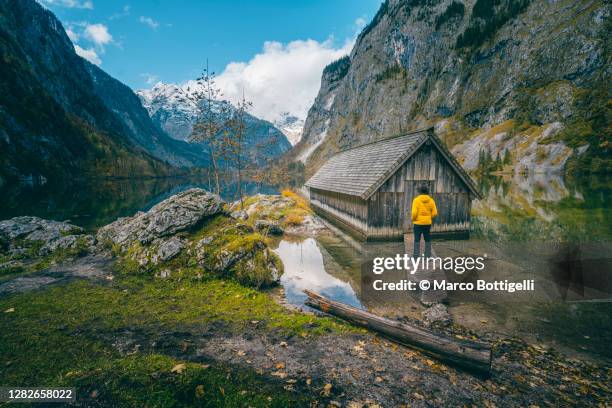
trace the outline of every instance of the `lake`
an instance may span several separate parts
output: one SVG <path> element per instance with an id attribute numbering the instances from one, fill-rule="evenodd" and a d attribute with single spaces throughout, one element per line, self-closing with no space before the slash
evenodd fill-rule
<path id="1" fill-rule="evenodd" d="M 477 332 L 497 332 L 512 336 L 517 336 L 590 358 L 612 359 L 612 270 L 612 217 L 610 177 L 563 178 L 554 174 L 510 177 L 490 177 L 480 181 L 484 199 L 473 203 L 473 230 L 468 241 L 435 241 L 435 247 L 439 256 L 487 255 L 485 272 L 446 277 L 454 281 L 473 282 L 477 279 L 519 281 L 533 278 L 537 288 L 532 292 L 501 294 L 494 292 L 449 292 L 448 306 L 454 321 Z M 378 298 L 371 291 L 363 290 L 362 271 L 368 259 L 374 256 L 393 256 L 404 251 L 403 243 L 360 243 L 336 230 L 333 234 L 319 235 L 316 239 L 305 237 L 284 238 L 275 250 L 284 262 L 286 271 L 282 281 L 288 302 L 302 307 L 306 297 L 301 291 L 310 289 L 333 299 L 391 317 L 406 316 L 419 318 L 422 309 L 417 296 L 386 292 Z"/>
<path id="2" fill-rule="evenodd" d="M 112 180 L 105 179 L 71 180 L 42 184 L 25 182 L 0 188 L 0 220 L 23 215 L 30 215 L 59 220 L 67 220 L 88 230 L 92 231 L 121 217 L 130 216 L 139 211 L 145 211 L 166 198 L 185 190 L 196 187 L 212 191 L 208 178 L 192 178 L 178 177 L 176 178 L 128 179 Z M 249 195 L 259 193 L 278 194 L 278 187 L 252 182 L 243 182 L 242 189 L 244 193 Z M 236 182 L 227 182 L 222 185 L 221 197 L 229 201 L 235 200 Z"/>
<path id="3" fill-rule="evenodd" d="M 439 256 L 456 256 L 460 254 L 488 255 L 487 275 L 478 276 L 466 274 L 460 279 L 535 279 L 537 283 L 534 293 L 513 297 L 461 292 L 449 294 L 449 310 L 455 321 L 478 332 L 490 331 L 519 336 L 588 356 L 611 358 L 612 330 L 612 272 L 610 265 L 612 234 L 611 178 L 607 176 L 566 178 L 556 175 L 519 175 L 510 177 L 488 177 L 479 181 L 484 199 L 474 202 L 471 238 L 465 241 L 439 241 L 435 243 Z M 137 180 L 90 180 L 39 185 L 28 183 L 1 188 L 0 219 L 21 215 L 31 215 L 60 220 L 68 220 L 91 231 L 116 219 L 149 208 L 167 197 L 192 187 L 209 188 L 208 180 L 178 178 Z M 401 243 L 360 244 L 338 231 L 315 238 L 287 237 L 276 243 L 275 250 L 283 260 L 285 272 L 281 282 L 288 302 L 302 307 L 305 297 L 302 289 L 312 289 L 337 300 L 385 315 L 419 315 L 421 307 L 417 299 L 408 297 L 377 299 L 366 296 L 361 287 L 361 273 L 365 254 L 395 254 L 404 251 Z M 242 189 L 247 194 L 279 192 L 278 187 L 245 182 Z M 226 183 L 221 194 L 228 200 L 235 199 L 236 183 Z M 556 265 L 558 259 L 571 266 Z M 576 272 L 575 263 L 583 268 Z"/>

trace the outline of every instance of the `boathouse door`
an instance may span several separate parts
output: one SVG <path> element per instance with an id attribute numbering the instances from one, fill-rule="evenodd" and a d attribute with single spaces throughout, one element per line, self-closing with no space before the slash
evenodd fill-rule
<path id="1" fill-rule="evenodd" d="M 405 210 L 404 219 L 404 223 L 403 227 L 404 233 L 412 233 L 413 229 L 413 226 L 411 218 L 412 203 L 414 198 L 420 194 L 418 191 L 420 186 L 426 185 L 431 193 L 429 193 L 432 197 L 435 185 L 435 180 L 406 180 L 405 183 L 404 206 Z"/>

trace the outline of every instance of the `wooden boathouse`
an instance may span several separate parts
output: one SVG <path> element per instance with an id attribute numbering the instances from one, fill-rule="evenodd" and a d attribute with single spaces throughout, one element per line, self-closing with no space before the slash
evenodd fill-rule
<path id="1" fill-rule="evenodd" d="M 402 240 L 404 234 L 412 231 L 412 224 L 409 214 L 413 198 L 417 196 L 419 186 L 426 184 L 429 188 L 430 194 L 435 200 L 439 214 L 432 225 L 432 235 L 447 238 L 465 238 L 469 237 L 471 201 L 475 198 L 482 198 L 473 181 L 431 128 L 361 145 L 335 154 L 306 182 L 312 207 L 321 215 L 363 240 Z"/>

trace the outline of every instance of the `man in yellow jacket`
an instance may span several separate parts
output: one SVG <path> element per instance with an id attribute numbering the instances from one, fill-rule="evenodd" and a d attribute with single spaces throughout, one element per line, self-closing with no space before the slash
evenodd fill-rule
<path id="1" fill-rule="evenodd" d="M 414 244 L 413 257 L 417 258 L 420 254 L 420 244 L 421 236 L 423 236 L 425 243 L 425 257 L 431 256 L 431 249 L 430 232 L 432 221 L 437 215 L 437 210 L 434 199 L 428 195 L 428 186 L 424 185 L 419 188 L 419 195 L 413 199 L 411 217 L 413 224 Z"/>

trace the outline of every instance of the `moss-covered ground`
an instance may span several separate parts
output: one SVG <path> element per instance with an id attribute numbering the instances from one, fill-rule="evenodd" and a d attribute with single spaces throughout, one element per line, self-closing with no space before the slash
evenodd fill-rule
<path id="1" fill-rule="evenodd" d="M 280 387 L 252 372 L 214 365 L 210 367 L 187 363 L 185 373 L 171 373 L 172 368 L 182 363 L 169 356 L 141 353 L 131 356 L 120 355 L 108 342 L 109 335 L 127 330 L 150 329 L 159 330 L 180 330 L 184 327 L 205 326 L 222 321 L 226 330 L 239 332 L 254 321 L 258 321 L 258 330 L 306 336 L 335 331 L 348 331 L 347 327 L 333 320 L 287 311 L 273 301 L 269 295 L 236 283 L 209 277 L 200 282 L 182 281 L 166 281 L 148 277 L 120 276 L 106 284 L 80 280 L 38 292 L 15 295 L 0 300 L 0 375 L 3 385 L 55 385 L 76 386 L 82 392 L 79 397 L 92 398 L 91 393 L 106 404 L 149 406 L 217 406 L 224 405 L 282 406 L 295 398 Z M 206 398 L 197 399 L 200 384 Z"/>
<path id="2" fill-rule="evenodd" d="M 229 335 L 255 330 L 262 335 L 310 337 L 332 332 L 351 332 L 352 328 L 336 320 L 287 310 L 275 302 L 270 293 L 242 285 L 239 276 L 226 276 L 207 271 L 192 261 L 186 251 L 178 257 L 166 263 L 144 270 L 129 258 L 129 252 L 119 256 L 109 270 L 106 280 L 72 280 L 65 284 L 44 288 L 40 290 L 0 297 L 0 385 L 31 386 L 75 386 L 80 403 L 85 406 L 297 406 L 306 405 L 317 396 L 306 391 L 298 393 L 287 391 L 285 382 L 276 378 L 266 378 L 251 369 L 208 361 L 184 361 L 158 348 L 127 353 L 115 345 L 124 332 L 164 333 L 182 331 L 201 332 L 210 327 Z M 224 215 L 209 220 L 197 230 L 189 233 L 189 238 L 195 241 L 216 232 L 215 242 L 222 248 L 265 241 L 258 233 L 236 234 L 235 222 Z M 170 269 L 170 277 L 162 279 L 156 276 L 160 268 Z M 59 261 L 73 254 L 55 255 L 54 260 Z"/>

